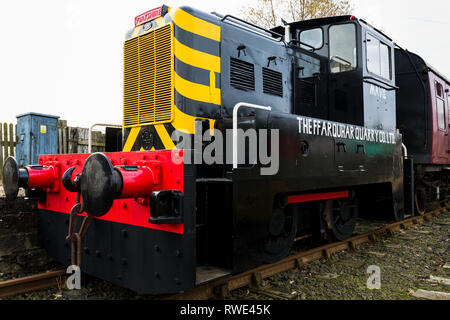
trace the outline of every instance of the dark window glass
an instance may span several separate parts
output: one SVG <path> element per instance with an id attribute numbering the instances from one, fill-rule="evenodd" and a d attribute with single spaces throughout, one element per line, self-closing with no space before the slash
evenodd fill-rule
<path id="1" fill-rule="evenodd" d="M 438 82 L 435 82 L 436 92 L 437 96 L 442 97 L 443 97 L 443 89 L 442 85 Z"/>
<path id="2" fill-rule="evenodd" d="M 448 95 L 447 98 L 447 102 L 449 110 L 449 116 L 450 114 L 450 95 Z"/>

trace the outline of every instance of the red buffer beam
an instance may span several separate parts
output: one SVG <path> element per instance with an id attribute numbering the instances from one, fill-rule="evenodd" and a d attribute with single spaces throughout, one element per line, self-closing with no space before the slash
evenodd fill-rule
<path id="1" fill-rule="evenodd" d="M 298 195 L 288 196 L 288 203 L 291 204 L 318 201 L 336 199 L 345 198 L 349 198 L 349 191 L 339 191 L 335 192 L 321 193 L 310 194 Z"/>

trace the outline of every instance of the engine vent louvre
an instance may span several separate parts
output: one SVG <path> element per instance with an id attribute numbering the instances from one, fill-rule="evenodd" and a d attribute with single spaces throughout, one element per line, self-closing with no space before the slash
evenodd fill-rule
<path id="1" fill-rule="evenodd" d="M 254 65 L 250 63 L 234 58 L 230 58 L 230 85 L 235 88 L 246 91 L 255 91 L 255 84 Z"/>
<path id="2" fill-rule="evenodd" d="M 299 83 L 299 89 L 298 91 L 300 95 L 300 102 L 304 104 L 316 105 L 316 91 L 314 82 L 309 81 L 305 80 L 300 80 Z"/>
<path id="3" fill-rule="evenodd" d="M 283 88 L 282 73 L 266 68 L 263 67 L 263 92 L 267 94 L 275 95 L 281 97 L 283 97 Z"/>

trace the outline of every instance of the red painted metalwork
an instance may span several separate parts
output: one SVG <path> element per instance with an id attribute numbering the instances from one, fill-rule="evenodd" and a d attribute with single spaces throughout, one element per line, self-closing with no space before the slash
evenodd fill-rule
<path id="1" fill-rule="evenodd" d="M 139 171 L 130 171 L 124 174 L 126 187 L 121 196 L 137 196 L 137 197 L 115 200 L 113 206 L 104 216 L 96 218 L 102 220 L 176 233 L 183 234 L 183 224 L 163 225 L 152 224 L 148 222 L 151 214 L 147 195 L 150 191 L 146 189 L 139 192 L 138 188 L 148 188 L 152 183 L 143 181 L 151 176 L 147 169 L 151 169 L 153 176 L 153 190 L 178 190 L 184 193 L 184 167 L 182 150 L 162 150 L 156 151 L 105 153 L 114 167 L 119 166 L 138 166 Z M 58 178 L 55 182 L 60 191 L 56 193 L 47 193 L 46 200 L 39 203 L 39 209 L 65 214 L 69 213 L 76 200 L 76 193 L 67 191 L 62 185 L 62 179 Z M 58 163 L 60 172 L 64 172 L 75 165 L 74 177 L 82 172 L 83 167 L 90 154 L 75 154 L 71 155 L 40 155 L 39 164 L 44 165 Z"/>
<path id="2" fill-rule="evenodd" d="M 143 166 L 141 167 L 137 167 L 135 171 L 128 170 L 124 167 L 114 167 L 120 173 L 122 180 L 122 191 L 119 198 L 123 199 L 130 198 L 145 198 L 150 197 L 151 193 L 155 190 L 155 176 L 151 168 L 147 166 Z M 160 168 L 157 165 L 156 168 Z"/>
<path id="3" fill-rule="evenodd" d="M 26 169 L 28 173 L 28 188 L 34 188 L 38 189 L 51 188 L 55 185 L 58 177 L 58 170 L 53 166 L 44 166 L 41 168 L 35 168 L 32 166 L 28 166 Z"/>
<path id="4" fill-rule="evenodd" d="M 349 191 L 340 191 L 336 192 L 321 193 L 309 194 L 289 196 L 288 197 L 288 203 L 291 204 L 309 202 L 325 200 L 344 198 L 348 198 L 349 196 Z"/>

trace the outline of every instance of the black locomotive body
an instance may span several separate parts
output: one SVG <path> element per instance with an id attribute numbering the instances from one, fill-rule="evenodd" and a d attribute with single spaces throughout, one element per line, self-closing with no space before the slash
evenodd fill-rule
<path id="1" fill-rule="evenodd" d="M 241 102 L 271 107 L 271 111 L 243 107 L 238 110 L 238 127 L 245 129 L 279 130 L 279 169 L 276 174 L 267 176 L 261 174 L 262 164 L 244 165 L 234 168 L 230 165 L 198 165 L 197 170 L 197 218 L 200 226 L 197 231 L 197 258 L 199 263 L 238 273 L 266 262 L 276 261 L 287 254 L 295 237 L 309 235 L 326 238 L 331 228 L 333 238 L 342 240 L 351 235 L 359 205 L 372 206 L 380 199 L 389 198 L 393 208 L 391 218 L 403 219 L 403 165 L 401 136 L 396 132 L 395 86 L 394 55 L 389 53 L 389 79 L 367 72 L 365 34 L 369 32 L 386 43 L 390 53 L 394 51 L 394 44 L 382 34 L 364 23 L 349 16 L 295 23 L 290 25 L 289 41 L 276 34 L 286 33 L 281 29 L 275 29 L 270 32 L 258 29 L 233 17 L 202 16 L 194 11 L 200 17 L 220 23 L 222 39 L 221 44 L 221 69 L 220 83 L 222 98 L 219 114 L 215 115 L 215 128 L 223 133 L 232 128 L 233 109 Z M 315 194 L 325 194 L 319 201 L 291 202 L 287 207 L 279 204 L 281 198 Z M 302 38 L 302 32 L 314 32 L 320 35 L 320 45 L 313 49 Z M 327 199 L 327 194 L 349 190 L 360 202 L 350 199 Z M 210 110 L 196 108 L 184 111 L 194 116 L 211 118 Z M 341 225 L 326 225 L 325 210 L 333 210 L 333 218 Z"/>
<path id="2" fill-rule="evenodd" d="M 261 264 L 280 260 L 289 253 L 295 239 L 309 237 L 321 240 L 344 240 L 352 235 L 358 214 L 388 203 L 383 212 L 391 219 L 400 220 L 413 213 L 414 166 L 406 154 L 399 128 L 408 136 L 409 151 L 414 152 L 414 122 L 408 122 L 409 111 L 399 111 L 396 100 L 397 81 L 395 44 L 385 35 L 363 21 L 350 16 L 334 17 L 298 22 L 267 30 L 233 17 L 205 13 L 189 7 L 171 9 L 164 6 L 136 17 L 136 25 L 127 35 L 124 47 L 124 111 L 122 152 L 104 154 L 40 156 L 40 167 L 18 168 L 12 159 L 5 168 L 7 196 L 13 198 L 19 186 L 47 191 L 39 204 L 41 242 L 55 258 L 65 263 L 70 261 L 70 245 L 62 240 L 69 218 L 76 192 L 83 197 L 81 208 L 93 219 L 82 249 L 78 246 L 84 272 L 143 293 L 167 293 L 185 291 L 218 277 L 248 270 Z M 204 161 L 207 153 L 213 156 L 214 161 Z M 71 174 L 79 174 L 77 180 L 71 181 Z M 400 101 L 407 101 L 400 90 Z"/>

